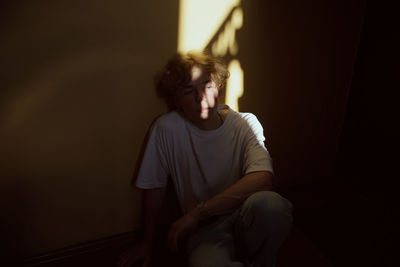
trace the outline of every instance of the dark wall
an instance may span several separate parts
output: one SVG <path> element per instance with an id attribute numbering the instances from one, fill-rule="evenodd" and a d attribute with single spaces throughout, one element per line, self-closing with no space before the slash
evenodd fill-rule
<path id="1" fill-rule="evenodd" d="M 367 5 L 366 17 L 362 32 L 348 104 L 336 167 L 336 175 L 343 178 L 343 182 L 362 191 L 368 195 L 372 193 L 380 198 L 394 201 L 397 193 L 397 177 L 399 133 L 398 128 L 400 111 L 398 101 L 398 92 L 400 85 L 398 76 L 399 64 L 399 49 L 400 45 L 398 36 L 399 21 L 396 7 L 388 1 L 370 2 Z"/>
<path id="2" fill-rule="evenodd" d="M 255 113 L 263 124 L 267 140 L 267 145 L 274 159 L 278 187 L 286 187 L 318 180 L 322 180 L 331 176 L 342 124 L 348 92 L 350 85 L 364 11 L 364 1 L 327 1 L 308 0 L 304 1 L 243 1 L 244 24 L 237 36 L 239 43 L 239 59 L 244 70 L 245 84 L 244 94 L 239 103 L 241 111 L 249 111 Z"/>
<path id="3" fill-rule="evenodd" d="M 0 21 L 0 169 L 0 234 L 1 238 L 0 260 L 22 258 L 80 243 L 130 231 L 140 224 L 141 192 L 131 186 L 132 174 L 146 131 L 154 117 L 166 110 L 165 106 L 156 96 L 153 87 L 153 75 L 176 50 L 178 23 L 178 1 L 153 0 L 149 1 L 51 0 L 30 1 L 21 0 L 17 1 L 2 1 Z"/>

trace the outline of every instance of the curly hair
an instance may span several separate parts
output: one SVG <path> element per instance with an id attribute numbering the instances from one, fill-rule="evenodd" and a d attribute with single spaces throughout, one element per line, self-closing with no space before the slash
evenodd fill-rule
<path id="1" fill-rule="evenodd" d="M 230 75 L 226 65 L 219 59 L 207 53 L 190 52 L 186 54 L 177 53 L 169 60 L 165 66 L 155 77 L 155 88 L 158 96 L 165 100 L 170 110 L 176 109 L 174 99 L 177 90 L 190 82 L 191 78 L 191 71 L 194 66 L 197 66 L 207 73 L 211 75 L 211 79 L 215 82 L 219 90 L 223 90 L 226 86 L 226 82 Z"/>

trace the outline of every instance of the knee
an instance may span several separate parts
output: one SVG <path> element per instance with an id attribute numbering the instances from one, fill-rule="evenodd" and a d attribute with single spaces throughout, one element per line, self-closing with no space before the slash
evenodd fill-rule
<path id="1" fill-rule="evenodd" d="M 245 208 L 251 209 L 253 213 L 254 212 L 258 214 L 274 214 L 276 213 L 291 214 L 292 210 L 292 204 L 286 199 L 277 193 L 272 191 L 261 191 L 253 194 L 246 200 L 244 204 Z"/>
<path id="2" fill-rule="evenodd" d="M 288 200 L 284 198 L 276 192 L 268 191 L 261 191 L 253 194 L 246 200 L 242 208 L 241 213 L 245 224 L 250 224 L 254 223 L 254 220 L 259 220 L 261 224 L 266 225 L 273 225 L 290 226 L 292 222 L 292 204 Z"/>
<path id="3" fill-rule="evenodd" d="M 216 243 L 214 244 L 206 243 L 201 244 L 191 252 L 188 258 L 188 263 L 190 267 L 219 267 L 223 266 L 230 267 L 243 267 L 243 264 L 239 262 L 233 260 L 234 255 L 232 253 L 232 249 L 233 243 L 226 246 L 224 246 L 228 244 Z"/>
<path id="4" fill-rule="evenodd" d="M 236 267 L 244 267 L 243 263 L 239 262 L 222 262 L 219 260 L 213 261 L 212 259 L 206 258 L 205 259 L 203 262 L 193 262 L 189 261 L 189 266 L 192 267 L 219 267 L 223 266 Z"/>

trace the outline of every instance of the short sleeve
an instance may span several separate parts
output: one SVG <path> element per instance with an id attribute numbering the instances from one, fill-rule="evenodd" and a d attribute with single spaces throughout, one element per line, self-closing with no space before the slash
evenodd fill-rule
<path id="1" fill-rule="evenodd" d="M 272 160 L 268 151 L 264 144 L 265 138 L 263 132 L 263 128 L 261 124 L 256 117 L 256 116 L 250 113 L 246 113 L 244 116 L 245 121 L 243 126 L 245 133 L 245 138 L 244 159 L 243 170 L 244 174 L 259 171 L 268 171 L 273 173 L 273 169 Z"/>
<path id="2" fill-rule="evenodd" d="M 136 182 L 136 187 L 143 189 L 148 189 L 164 187 L 167 185 L 169 174 L 167 163 L 162 143 L 160 141 L 160 136 L 161 132 L 156 123 L 152 130 L 145 152 L 138 175 Z"/>

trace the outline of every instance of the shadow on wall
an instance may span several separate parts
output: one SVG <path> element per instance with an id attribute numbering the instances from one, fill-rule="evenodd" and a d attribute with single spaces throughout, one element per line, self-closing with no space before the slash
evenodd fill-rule
<path id="1" fill-rule="evenodd" d="M 274 160 L 278 188 L 285 188 L 317 180 L 323 180 L 331 176 L 339 139 L 353 68 L 364 12 L 364 1 L 357 0 L 347 1 L 325 1 L 309 0 L 298 2 L 257 1 L 242 1 L 244 16 L 243 27 L 237 32 L 237 40 L 240 45 L 238 57 L 244 70 L 244 95 L 239 101 L 240 110 L 252 112 L 257 115 L 264 127 L 267 146 Z"/>

